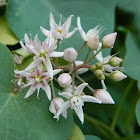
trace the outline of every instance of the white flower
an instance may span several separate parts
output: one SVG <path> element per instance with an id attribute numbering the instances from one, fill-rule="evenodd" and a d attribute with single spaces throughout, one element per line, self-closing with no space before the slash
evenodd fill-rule
<path id="1" fill-rule="evenodd" d="M 103 26 L 97 25 L 95 28 L 91 29 L 86 33 L 84 31 L 81 26 L 80 19 L 80 17 L 78 17 L 77 20 L 77 25 L 81 36 L 84 41 L 86 41 L 90 40 L 90 39 L 95 37 L 98 38 L 99 38 L 99 35 L 103 32 L 105 28 Z"/>
<path id="2" fill-rule="evenodd" d="M 76 89 L 73 94 L 68 92 L 62 92 L 60 95 L 68 99 L 62 106 L 57 113 L 57 115 L 53 117 L 59 119 L 60 114 L 66 110 L 67 110 L 68 107 L 71 107 L 71 109 L 74 109 L 78 117 L 82 123 L 83 125 L 84 120 L 84 116 L 82 107 L 84 104 L 84 102 L 89 102 L 100 103 L 101 105 L 101 101 L 98 99 L 94 97 L 87 95 L 81 95 L 84 88 L 89 84 L 86 83 L 82 83 L 84 84 L 79 85 Z"/>
<path id="3" fill-rule="evenodd" d="M 54 114 L 55 115 L 56 115 L 58 111 L 64 103 L 65 103 L 63 99 L 59 97 L 55 97 L 55 99 L 54 97 L 50 104 L 49 108 L 50 112 Z M 61 113 L 63 117 L 67 118 L 67 112 L 65 109 L 65 111 Z"/>
<path id="4" fill-rule="evenodd" d="M 45 36 L 49 36 L 49 35 L 51 31 L 54 38 L 63 40 L 64 39 L 69 38 L 79 29 L 75 28 L 72 32 L 69 32 L 69 30 L 71 23 L 71 19 L 73 15 L 72 15 L 67 19 L 63 25 L 61 25 L 62 16 L 60 14 L 60 20 L 59 25 L 56 24 L 53 16 L 51 12 L 50 15 L 50 29 L 51 27 L 50 31 L 49 31 L 44 28 L 40 26 L 40 28 L 42 32 Z"/>
<path id="5" fill-rule="evenodd" d="M 48 37 L 45 42 L 43 42 L 41 46 L 40 42 L 40 40 L 39 42 L 37 35 L 34 40 L 36 41 L 30 41 L 34 43 L 29 43 L 28 38 L 27 40 L 27 35 L 24 36 L 26 36 L 25 45 L 21 43 L 23 48 L 27 51 L 28 51 L 34 54 L 35 56 L 33 57 L 34 61 L 23 71 L 29 71 L 36 67 L 38 67 L 36 68 L 42 70 L 42 62 L 44 63 L 49 74 L 51 79 L 53 78 L 53 70 L 52 65 L 50 59 L 50 57 L 60 57 L 64 55 L 64 52 L 60 52 L 52 51 L 56 48 L 55 44 L 55 40 L 51 37 L 53 36 Z"/>
<path id="6" fill-rule="evenodd" d="M 23 98 L 27 98 L 33 94 L 36 89 L 37 89 L 37 97 L 38 99 L 40 88 L 41 88 L 45 91 L 49 100 L 51 100 L 51 91 L 50 87 L 47 82 L 47 81 L 50 77 L 48 73 L 48 72 L 43 73 L 41 70 L 37 69 L 36 68 L 35 72 L 28 72 L 20 71 L 15 73 L 19 74 L 18 73 L 21 75 L 26 77 L 26 78 L 29 82 L 21 88 L 24 88 L 28 86 L 31 86 L 28 91 L 25 97 Z M 58 73 L 62 70 L 60 69 L 55 69 L 57 70 L 53 70 L 53 75 L 59 74 Z"/>

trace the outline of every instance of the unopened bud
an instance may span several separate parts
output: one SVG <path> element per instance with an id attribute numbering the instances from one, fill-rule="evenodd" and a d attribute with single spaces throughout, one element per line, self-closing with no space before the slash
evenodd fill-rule
<path id="1" fill-rule="evenodd" d="M 78 55 L 77 51 L 73 48 L 68 48 L 64 50 L 64 59 L 68 61 L 69 62 L 71 62 L 75 61 Z"/>
<path id="2" fill-rule="evenodd" d="M 90 68 L 90 70 L 94 72 L 97 68 L 96 69 L 96 65 L 92 65 Z"/>
<path id="3" fill-rule="evenodd" d="M 102 64 L 103 63 L 100 62 L 96 63 L 97 70 L 98 69 L 102 69 Z"/>
<path id="4" fill-rule="evenodd" d="M 87 44 L 88 48 L 92 50 L 96 50 L 99 46 L 99 39 L 96 37 L 92 37 L 94 38 L 90 38 L 87 42 Z"/>
<path id="5" fill-rule="evenodd" d="M 65 73 L 61 74 L 58 78 L 58 82 L 60 86 L 65 88 L 70 86 L 72 81 L 72 80 L 71 76 L 67 73 Z"/>
<path id="6" fill-rule="evenodd" d="M 128 77 L 120 71 L 115 71 L 113 72 L 108 76 L 111 78 L 111 79 L 117 82 L 122 80 Z"/>
<path id="7" fill-rule="evenodd" d="M 104 74 L 103 74 L 102 70 L 98 69 L 97 70 L 96 69 L 94 73 L 99 80 L 104 80 L 105 78 Z"/>
<path id="8" fill-rule="evenodd" d="M 120 65 L 120 63 L 124 60 L 118 57 L 112 57 L 109 62 L 110 65 L 115 67 Z"/>
<path id="9" fill-rule="evenodd" d="M 76 73 L 78 74 L 82 74 L 88 71 L 90 69 L 88 68 L 81 68 L 77 70 Z M 78 66 L 83 64 L 85 62 L 81 61 L 75 61 L 75 65 Z"/>
<path id="10" fill-rule="evenodd" d="M 115 42 L 115 40 L 117 35 L 116 31 L 115 33 L 112 33 L 107 35 L 103 37 L 102 42 L 102 46 L 105 48 L 112 48 Z"/>
<path id="11" fill-rule="evenodd" d="M 94 93 L 97 98 L 103 102 L 101 103 L 110 104 L 114 104 L 115 103 L 111 96 L 110 95 L 106 90 L 102 89 L 99 89 L 94 92 Z"/>
<path id="12" fill-rule="evenodd" d="M 50 112 L 54 114 L 56 117 L 56 115 L 58 111 L 62 106 L 64 104 L 64 100 L 62 98 L 58 97 L 55 98 L 54 97 L 50 104 L 49 108 Z M 66 110 L 61 113 L 63 117 L 67 118 L 67 111 Z"/>

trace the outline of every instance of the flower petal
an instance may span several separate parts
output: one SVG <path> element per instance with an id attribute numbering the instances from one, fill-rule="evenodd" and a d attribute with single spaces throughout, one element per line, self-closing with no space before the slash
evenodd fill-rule
<path id="1" fill-rule="evenodd" d="M 58 74 L 58 73 L 62 71 L 62 69 L 56 69 L 54 70 L 53 71 L 53 76 Z"/>
<path id="2" fill-rule="evenodd" d="M 73 95 L 71 93 L 67 92 L 61 92 L 63 93 L 59 93 L 59 95 L 64 97 L 68 99 L 70 99 Z"/>
<path id="3" fill-rule="evenodd" d="M 52 13 L 50 13 L 50 28 L 53 28 L 54 25 L 56 25 L 54 18 Z"/>
<path id="4" fill-rule="evenodd" d="M 41 88 L 46 92 L 46 94 L 49 100 L 51 100 L 51 90 L 49 85 L 45 85 L 44 87 Z"/>
<path id="5" fill-rule="evenodd" d="M 67 33 L 66 37 L 65 35 L 64 38 L 66 39 L 71 37 L 78 29 L 79 28 L 75 28 L 72 32 Z"/>
<path id="6" fill-rule="evenodd" d="M 64 55 L 64 52 L 57 52 L 53 51 L 50 55 L 50 57 L 60 57 Z"/>
<path id="7" fill-rule="evenodd" d="M 46 58 L 45 64 L 46 68 L 51 79 L 53 79 L 53 70 L 51 62 L 49 58 L 47 60 Z"/>
<path id="8" fill-rule="evenodd" d="M 40 65 L 38 64 L 42 62 L 39 61 L 34 61 L 23 71 L 29 71 L 36 67 L 38 65 Z"/>
<path id="9" fill-rule="evenodd" d="M 80 84 L 76 89 L 74 93 L 74 95 L 76 95 L 80 96 L 83 90 L 88 84 L 89 83 L 82 83 L 84 84 Z"/>
<path id="10" fill-rule="evenodd" d="M 45 36 L 49 36 L 50 32 L 50 31 L 47 30 L 41 26 L 40 27 L 40 28 L 42 32 Z"/>
<path id="11" fill-rule="evenodd" d="M 56 116 L 53 117 L 58 119 L 56 120 L 59 120 L 60 113 L 61 115 L 66 109 L 67 111 L 67 109 L 70 105 L 69 100 L 67 100 L 61 107 L 58 111 Z"/>
<path id="12" fill-rule="evenodd" d="M 82 107 L 79 109 L 74 109 L 78 117 L 82 123 L 83 125 L 84 121 L 84 115 Z"/>
<path id="13" fill-rule="evenodd" d="M 87 95 L 83 95 L 81 96 L 80 96 L 83 101 L 86 102 L 90 102 L 97 103 L 101 104 L 102 102 L 98 99 L 94 97 Z"/>
<path id="14" fill-rule="evenodd" d="M 81 36 L 84 41 L 88 41 L 87 36 L 86 38 L 86 34 L 83 30 L 81 26 L 80 19 L 80 17 L 78 17 L 77 20 L 77 25 Z"/>
<path id="15" fill-rule="evenodd" d="M 27 98 L 33 94 L 36 89 L 34 86 L 31 86 L 28 91 L 24 98 Z"/>
<path id="16" fill-rule="evenodd" d="M 27 34 L 25 32 L 24 37 L 24 39 L 26 43 L 29 43 L 30 41 Z"/>

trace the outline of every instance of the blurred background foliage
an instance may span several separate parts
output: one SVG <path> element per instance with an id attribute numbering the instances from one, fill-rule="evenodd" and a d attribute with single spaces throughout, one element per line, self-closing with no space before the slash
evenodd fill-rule
<path id="1" fill-rule="evenodd" d="M 113 49 L 111 50 L 108 49 L 104 51 L 104 56 L 111 54 L 118 53 L 117 56 L 124 58 L 123 64 L 122 65 L 124 73 L 128 75 L 127 79 L 117 83 L 110 80 L 111 79 L 106 78 L 106 84 L 109 92 L 115 101 L 115 105 L 101 105 L 86 103 L 84 107 L 85 117 L 85 122 L 82 126 L 76 115 L 74 115 L 74 121 L 76 124 L 74 125 L 72 133 L 68 140 L 114 140 L 140 140 L 140 99 L 140 52 L 140 0 L 70 0 L 39 0 L 8 0 L 7 3 L 0 1 L 0 42 L 7 46 L 12 52 L 20 48 L 18 41 L 24 38 L 24 33 L 32 34 L 34 35 L 38 34 L 40 39 L 44 40 L 45 38 L 40 30 L 40 25 L 48 29 L 49 29 L 49 16 L 50 12 L 52 12 L 57 22 L 59 21 L 59 16 L 61 12 L 63 18 L 63 22 L 69 15 L 73 14 L 74 16 L 72 23 L 71 30 L 76 26 L 76 19 L 79 15 L 81 18 L 81 23 L 84 30 L 87 31 L 92 28 L 93 28 L 98 24 L 102 25 L 107 29 L 101 34 L 100 39 L 105 35 L 114 32 L 118 32 L 115 45 Z M 77 51 L 83 43 L 78 31 L 74 36 L 64 41 L 61 46 L 61 50 L 73 46 Z M 84 80 L 88 82 L 91 87 L 95 88 L 101 88 L 100 81 L 97 80 L 92 72 L 89 71 L 81 76 Z M 23 61 L 22 66 L 26 67 L 32 60 L 31 57 L 26 57 Z M 86 48 L 82 50 L 82 54 L 78 56 L 78 59 L 84 59 L 85 50 L 87 52 Z M 92 94 L 87 88 L 85 92 Z M 21 65 L 16 68 L 22 69 Z M 60 65 L 65 62 L 60 61 Z M 58 84 L 55 86 L 59 88 Z M 77 81 L 77 85 L 80 83 Z"/>

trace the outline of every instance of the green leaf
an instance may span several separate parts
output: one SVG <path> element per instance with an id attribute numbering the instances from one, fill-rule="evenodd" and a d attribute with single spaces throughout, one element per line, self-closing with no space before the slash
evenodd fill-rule
<path id="1" fill-rule="evenodd" d="M 0 42 L 1 42 L 6 45 L 13 45 L 18 43 L 18 40 L 9 27 L 9 25 L 7 23 L 5 16 L 0 16 Z"/>
<path id="2" fill-rule="evenodd" d="M 134 38 L 133 37 L 131 33 L 129 33 L 126 39 L 126 47 L 127 49 L 125 58 L 123 64 L 124 69 L 125 73 L 129 75 L 132 78 L 139 81 L 138 82 L 139 84 L 140 80 L 140 73 L 139 75 L 140 69 L 140 51 L 136 43 Z"/>
<path id="3" fill-rule="evenodd" d="M 80 139 L 81 140 L 85 140 L 85 138 L 80 128 L 74 123 L 74 124 L 71 136 L 70 137 L 68 140 L 76 140 Z"/>
<path id="4" fill-rule="evenodd" d="M 0 68 L 1 66 L 0 73 L 0 125 L 0 139 L 6 140 L 4 139 L 17 140 L 21 139 L 25 140 L 29 139 L 32 140 L 37 139 L 58 140 L 66 140 L 69 136 L 71 133 L 73 125 L 73 117 L 71 111 L 72 110 L 68 110 L 68 117 L 69 118 L 65 119 L 61 116 L 60 119 L 57 123 L 56 119 L 53 119 L 53 115 L 49 111 L 49 104 L 50 104 L 44 91 L 40 91 L 40 99 L 39 101 L 36 97 L 36 93 L 33 94 L 30 98 L 26 99 L 24 99 L 25 94 L 26 94 L 28 89 L 26 89 L 20 93 L 16 94 L 16 95 L 11 91 L 12 85 L 11 80 L 13 79 L 12 74 L 14 70 L 14 64 L 10 52 L 7 48 L 7 47 L 2 44 L 0 44 L 1 49 L 0 54 Z"/>
<path id="5" fill-rule="evenodd" d="M 96 136 L 90 135 L 85 135 L 85 140 L 102 140 Z"/>
<path id="6" fill-rule="evenodd" d="M 140 126 L 140 98 L 138 102 L 137 101 L 136 110 L 136 115 L 139 126 Z"/>
<path id="7" fill-rule="evenodd" d="M 75 15 L 73 19 L 72 24 L 70 31 L 72 31 L 77 25 L 76 21 L 78 16 L 82 17 L 81 18 L 81 22 L 82 26 L 86 33 L 89 29 L 95 28 L 94 27 L 99 24 L 105 27 L 107 29 L 101 34 L 100 38 L 109 33 L 112 33 L 114 29 L 114 21 L 115 1 L 109 0 L 107 2 L 103 0 L 97 1 L 74 0 L 72 1 L 59 0 L 59 1 L 54 0 L 48 1 L 50 0 L 27 0 L 21 1 L 13 0 L 9 0 L 8 2 L 6 15 L 7 17 L 8 22 L 12 30 L 16 35 L 19 39 L 23 39 L 24 33 L 28 33 L 34 34 L 32 35 L 38 34 L 40 39 L 45 39 L 44 35 L 42 34 L 40 30 L 40 26 L 44 26 L 43 27 L 48 29 L 49 31 L 49 18 L 50 12 L 52 12 L 57 23 L 59 22 L 60 17 L 60 13 L 62 14 L 63 18 L 63 22 L 65 21 L 68 16 L 72 14 Z M 81 38 L 79 33 L 78 31 L 69 39 L 65 40 L 65 42 L 61 44 L 60 49 L 63 50 L 66 48 L 73 46 L 77 51 L 81 47 L 84 42 Z M 84 48 L 79 56 L 79 59 L 83 59 L 86 57 L 83 54 L 89 50 Z M 108 53 L 110 49 L 106 49 L 105 53 L 109 54 Z"/>

